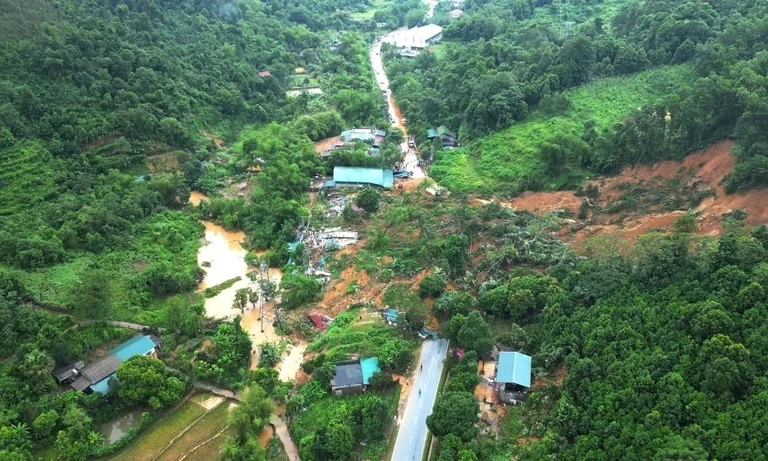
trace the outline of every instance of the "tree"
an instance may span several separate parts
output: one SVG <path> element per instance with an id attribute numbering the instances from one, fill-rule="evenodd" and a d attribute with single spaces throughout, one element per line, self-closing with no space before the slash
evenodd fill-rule
<path id="1" fill-rule="evenodd" d="M 240 404 L 231 411 L 229 419 L 230 425 L 233 431 L 233 436 L 241 446 L 247 439 L 257 437 L 259 433 L 268 422 L 273 409 L 271 401 L 265 391 L 257 385 L 252 385 L 242 393 Z"/>
<path id="2" fill-rule="evenodd" d="M 280 305 L 286 309 L 293 309 L 317 299 L 321 292 L 322 283 L 314 277 L 308 276 L 301 274 L 285 274 L 281 281 L 281 287 L 282 295 Z"/>
<path id="3" fill-rule="evenodd" d="M 249 296 L 248 289 L 242 288 L 236 291 L 233 301 L 232 308 L 240 310 L 241 314 L 243 314 L 248 304 Z"/>
<path id="4" fill-rule="evenodd" d="M 451 434 L 455 435 L 465 442 L 474 439 L 477 433 L 476 423 L 478 422 L 479 404 L 477 400 L 473 394 L 468 392 L 448 392 L 436 401 L 431 415 L 427 417 L 427 425 L 431 433 L 439 438 Z"/>
<path id="5" fill-rule="evenodd" d="M 260 387 L 270 396 L 274 390 L 280 383 L 278 370 L 271 368 L 260 367 L 250 372 L 249 379 L 249 383 L 258 385 Z"/>
<path id="6" fill-rule="evenodd" d="M 386 432 L 387 425 L 389 421 L 389 405 L 377 395 L 373 394 L 368 394 L 356 400 L 352 409 L 351 414 L 353 422 L 352 426 L 355 430 L 355 435 L 358 440 L 366 440 L 370 441 L 382 439 Z"/>
<path id="7" fill-rule="evenodd" d="M 404 315 L 405 320 L 403 323 L 404 328 L 411 332 L 418 332 L 426 326 L 427 318 L 427 312 L 425 308 L 421 306 L 412 306 L 407 309 Z"/>
<path id="8" fill-rule="evenodd" d="M 263 367 L 270 368 L 275 366 L 280 360 L 280 353 L 276 345 L 271 343 L 264 343 L 259 346 L 260 348 L 259 363 L 259 367 Z"/>
<path id="9" fill-rule="evenodd" d="M 413 359 L 413 355 L 408 341 L 398 340 L 388 340 L 380 347 L 379 359 L 383 367 L 402 373 L 406 371 Z"/>
<path id="10" fill-rule="evenodd" d="M 268 302 L 273 300 L 276 294 L 277 286 L 274 282 L 269 279 L 262 279 L 258 281 L 259 287 L 264 298 L 264 300 Z"/>
<path id="11" fill-rule="evenodd" d="M 457 341 L 459 346 L 468 350 L 476 352 L 478 356 L 484 357 L 489 355 L 493 346 L 493 341 L 490 327 L 477 312 L 472 312 L 467 316 L 456 314 L 443 328 L 443 332 L 449 339 Z"/>
<path id="12" fill-rule="evenodd" d="M 369 380 L 370 386 L 374 389 L 385 389 L 392 386 L 394 383 L 393 376 L 389 373 L 380 371 L 373 374 Z"/>
<path id="13" fill-rule="evenodd" d="M 117 370 L 118 394 L 128 405 L 134 405 L 145 403 L 156 409 L 168 407 L 176 403 L 182 398 L 185 391 L 185 384 L 177 378 L 169 375 L 163 362 L 151 356 L 135 356 L 122 363 Z"/>
<path id="14" fill-rule="evenodd" d="M 435 301 L 434 308 L 437 314 L 444 318 L 450 318 L 458 314 L 467 315 L 475 308 L 475 300 L 469 293 L 465 292 L 452 291 L 444 293 L 438 298 Z"/>
<path id="15" fill-rule="evenodd" d="M 13 146 L 16 142 L 15 138 L 11 131 L 4 127 L 0 127 L 0 149 L 2 149 Z"/>
<path id="16" fill-rule="evenodd" d="M 423 298 L 437 298 L 442 294 L 446 286 L 446 280 L 440 272 L 435 272 L 424 277 L 419 284 L 419 295 Z"/>
<path id="17" fill-rule="evenodd" d="M 60 418 L 59 413 L 54 409 L 42 413 L 34 420 L 32 425 L 38 438 L 44 438 L 50 436 L 52 432 L 57 425 Z"/>
<path id="18" fill-rule="evenodd" d="M 112 294 L 112 281 L 109 275 L 104 271 L 96 269 L 88 271 L 81 276 L 77 290 L 75 292 L 75 300 L 74 304 L 76 309 L 81 316 L 92 319 L 101 319 L 109 316 L 111 310 Z"/>
<path id="19" fill-rule="evenodd" d="M 364 187 L 357 195 L 354 203 L 364 210 L 369 213 L 374 213 L 378 211 L 381 198 L 381 195 L 379 191 L 371 187 Z"/>
<path id="20" fill-rule="evenodd" d="M 452 278 L 463 276 L 465 267 L 469 260 L 469 240 L 466 236 L 453 234 L 447 239 L 443 245 L 442 252 L 443 256 L 446 260 L 448 267 L 448 275 Z"/>

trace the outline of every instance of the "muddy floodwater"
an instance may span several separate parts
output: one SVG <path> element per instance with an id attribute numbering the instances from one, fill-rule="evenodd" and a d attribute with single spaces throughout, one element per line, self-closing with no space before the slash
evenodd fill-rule
<path id="1" fill-rule="evenodd" d="M 258 345 L 268 342 L 278 342 L 282 339 L 275 331 L 272 323 L 275 317 L 275 302 L 264 302 L 264 318 L 262 323 L 260 316 L 261 301 L 252 309 L 250 305 L 243 314 L 232 305 L 238 289 L 249 287 L 258 291 L 258 283 L 250 280 L 246 274 L 259 269 L 249 266 L 245 261 L 246 251 L 242 246 L 245 236 L 243 232 L 229 231 L 212 222 L 204 221 L 205 229 L 204 243 L 198 251 L 198 263 L 206 272 L 206 276 L 198 287 L 198 291 L 218 285 L 233 278 L 241 277 L 236 283 L 215 296 L 205 300 L 206 317 L 217 319 L 231 319 L 238 315 L 242 316 L 241 325 L 248 333 L 253 344 L 252 355 L 252 369 L 258 365 Z M 292 349 L 280 366 L 281 376 L 288 376 L 292 379 L 298 370 L 306 345 L 298 345 L 299 350 Z M 281 270 L 269 268 L 268 277 L 278 286 L 283 275 Z M 208 199 L 205 195 L 198 192 L 192 192 L 189 203 L 196 204 Z"/>
<path id="2" fill-rule="evenodd" d="M 113 443 L 119 439 L 141 420 L 142 409 L 136 409 L 119 416 L 100 425 L 100 432 L 104 435 L 105 439 L 109 444 Z"/>

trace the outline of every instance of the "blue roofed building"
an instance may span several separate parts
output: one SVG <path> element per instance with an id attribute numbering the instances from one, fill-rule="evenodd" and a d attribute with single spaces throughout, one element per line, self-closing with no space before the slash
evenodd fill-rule
<path id="1" fill-rule="evenodd" d="M 368 357 L 360 360 L 360 364 L 362 371 L 363 385 L 370 385 L 370 378 L 375 374 L 381 371 L 378 358 L 376 357 Z"/>
<path id="2" fill-rule="evenodd" d="M 139 335 L 122 344 L 111 351 L 111 353 L 118 357 L 122 361 L 128 360 L 130 358 L 137 355 L 154 355 L 156 352 L 157 344 L 150 336 L 144 335 Z"/>
<path id="3" fill-rule="evenodd" d="M 499 354 L 496 366 L 496 376 L 495 380 L 500 400 L 506 403 L 516 403 L 525 400 L 527 392 L 531 385 L 531 369 L 532 359 L 530 356 L 517 352 L 502 351 Z"/>
<path id="4" fill-rule="evenodd" d="M 135 356 L 146 355 L 157 357 L 159 340 L 151 336 L 145 335 L 140 335 L 132 338 L 128 341 L 115 348 L 108 354 L 97 361 L 87 366 L 80 371 L 79 376 L 71 385 L 73 389 L 87 393 L 97 393 L 103 395 L 109 394 L 116 379 L 115 375 L 121 363 Z"/>
<path id="5" fill-rule="evenodd" d="M 394 178 L 393 171 L 389 169 L 366 168 L 360 167 L 353 167 L 335 166 L 333 173 L 333 180 L 324 182 L 324 187 L 361 187 L 369 185 L 390 189 L 394 186 Z"/>

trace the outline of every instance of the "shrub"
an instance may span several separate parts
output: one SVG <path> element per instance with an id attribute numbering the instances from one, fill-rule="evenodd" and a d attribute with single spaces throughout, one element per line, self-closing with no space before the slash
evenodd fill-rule
<path id="1" fill-rule="evenodd" d="M 271 368 L 275 366 L 280 360 L 280 353 L 276 345 L 271 343 L 265 343 L 260 346 L 259 367 Z"/>
<path id="2" fill-rule="evenodd" d="M 376 190 L 370 187 L 366 187 L 359 192 L 355 200 L 356 205 L 357 205 L 364 210 L 369 213 L 374 213 L 379 210 L 379 205 L 381 198 L 381 194 Z"/>

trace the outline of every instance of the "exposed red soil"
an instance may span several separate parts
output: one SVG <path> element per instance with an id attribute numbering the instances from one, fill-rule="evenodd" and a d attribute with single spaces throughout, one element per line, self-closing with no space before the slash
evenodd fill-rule
<path id="1" fill-rule="evenodd" d="M 735 160 L 732 151 L 734 143 L 730 140 L 723 140 L 703 150 L 692 153 L 681 161 L 664 161 L 648 165 L 639 165 L 625 168 L 618 176 L 597 178 L 588 184 L 600 188 L 599 206 L 606 206 L 619 199 L 625 193 L 621 185 L 646 183 L 656 178 L 671 179 L 680 176 L 685 178 L 686 184 L 700 190 L 711 189 L 715 191 L 714 196 L 706 198 L 693 210 L 697 215 L 699 234 L 718 235 L 722 230 L 722 216 L 729 211 L 739 209 L 747 212 L 746 224 L 755 225 L 768 222 L 768 188 L 753 190 L 746 193 L 726 195 L 722 180 L 733 171 Z M 634 244 L 638 237 L 650 231 L 671 231 L 676 219 L 686 213 L 683 211 L 659 212 L 651 210 L 632 210 L 628 213 L 599 215 L 589 222 L 574 225 L 557 234 L 564 240 L 574 243 L 577 249 L 583 249 L 585 241 L 597 236 L 614 234 L 630 244 Z M 579 207 L 584 199 L 575 195 L 574 191 L 558 191 L 554 192 L 527 192 L 510 201 L 500 203 L 506 207 L 534 212 L 543 213 L 566 209 L 577 215 Z"/>
<path id="2" fill-rule="evenodd" d="M 325 292 L 322 300 L 317 304 L 316 309 L 321 312 L 332 317 L 347 309 L 351 304 L 372 302 L 378 307 L 382 305 L 384 293 L 387 285 L 383 283 L 372 281 L 369 275 L 365 272 L 350 266 L 343 270 L 338 278 L 331 281 Z M 357 291 L 353 293 L 348 293 L 348 288 L 353 281 L 357 283 Z"/>
<path id="3" fill-rule="evenodd" d="M 213 142 L 218 148 L 222 148 L 225 144 L 222 138 L 216 136 L 204 130 L 203 129 L 202 134 L 206 139 L 207 139 Z"/>
<path id="4" fill-rule="evenodd" d="M 321 153 L 327 150 L 331 147 L 338 141 L 342 138 L 339 136 L 332 137 L 320 140 L 314 143 L 315 150 L 317 153 Z"/>

